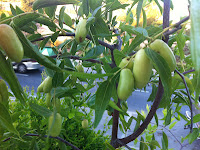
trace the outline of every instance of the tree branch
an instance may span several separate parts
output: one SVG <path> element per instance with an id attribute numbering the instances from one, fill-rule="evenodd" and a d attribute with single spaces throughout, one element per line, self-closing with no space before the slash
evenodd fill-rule
<path id="1" fill-rule="evenodd" d="M 115 109 L 114 108 L 113 119 L 112 129 L 111 144 L 114 148 L 115 147 L 116 141 L 117 137 L 118 138 L 117 134 L 118 136 L 118 132 L 119 118 L 119 111 Z M 118 102 L 117 105 L 120 109 L 120 101 L 118 98 Z M 117 88 L 117 85 L 116 86 Z"/>
<path id="2" fill-rule="evenodd" d="M 184 75 L 182 75 L 176 68 L 175 72 L 176 71 L 182 79 L 184 83 L 188 97 L 188 98 L 190 102 L 190 106 L 191 116 L 191 120 L 190 131 L 192 134 L 193 128 L 193 114 L 192 101 L 191 97 L 187 84 L 185 80 Z"/>
<path id="3" fill-rule="evenodd" d="M 81 150 L 75 146 L 67 141 L 63 139 L 62 138 L 57 136 L 58 137 L 54 137 L 50 136 L 49 137 L 50 138 L 56 139 L 66 144 L 67 145 L 71 146 L 73 148 L 71 149 L 77 150 Z M 29 133 L 24 135 L 25 136 L 37 136 L 38 137 L 42 135 L 35 134 Z M 3 141 L 4 142 L 5 142 L 11 139 L 12 138 L 8 138 Z M 46 138 L 49 136 L 46 135 L 42 136 Z"/>
<path id="4" fill-rule="evenodd" d="M 176 23 L 174 27 L 176 28 L 174 29 L 173 29 L 164 33 L 163 36 L 165 36 L 163 37 L 168 36 L 174 33 L 182 28 L 181 24 L 187 21 L 188 19 L 189 21 L 190 16 L 188 16 L 184 18 L 183 19 Z"/>
<path id="5" fill-rule="evenodd" d="M 145 130 L 152 119 L 154 115 L 155 114 L 158 107 L 162 98 L 164 91 L 160 78 L 159 80 L 159 84 L 157 93 L 153 104 L 150 111 L 149 112 L 145 120 L 144 121 L 136 131 L 130 135 L 124 138 L 120 139 L 119 139 L 122 143 L 126 144 L 134 140 Z M 117 143 L 115 148 L 120 146 L 124 146 L 125 145 L 118 144 Z"/>

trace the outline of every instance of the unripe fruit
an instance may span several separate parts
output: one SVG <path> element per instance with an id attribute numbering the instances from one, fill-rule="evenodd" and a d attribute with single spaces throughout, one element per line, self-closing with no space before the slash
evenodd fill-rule
<path id="1" fill-rule="evenodd" d="M 132 73 L 130 69 L 124 68 L 126 69 L 122 69 L 120 73 L 119 83 L 117 89 L 117 93 L 120 100 L 126 100 L 131 94 L 133 90 L 134 86 L 134 79 Z"/>
<path id="2" fill-rule="evenodd" d="M 55 118 L 54 124 L 53 125 L 54 115 L 53 113 L 49 118 L 48 126 L 49 134 L 50 136 L 55 137 L 59 135 L 62 127 L 62 118 L 60 114 L 58 113 L 56 113 Z"/>
<path id="3" fill-rule="evenodd" d="M 85 118 L 82 122 L 82 128 L 88 128 L 88 120 L 86 119 Z"/>
<path id="4" fill-rule="evenodd" d="M 77 71 L 80 72 L 84 72 L 84 70 L 83 66 L 79 64 L 79 65 L 76 66 Z"/>
<path id="5" fill-rule="evenodd" d="M 163 41 L 159 39 L 157 39 L 152 43 L 150 44 L 150 48 L 160 54 L 165 60 L 168 64 L 171 72 L 175 70 L 176 66 L 176 60 L 174 55 L 170 47 Z"/>
<path id="6" fill-rule="evenodd" d="M 13 29 L 13 28 L 6 24 L 0 24 L 0 47 L 4 50 L 7 55 L 12 61 L 19 62 L 22 60 L 24 53 L 23 47 L 17 35 Z"/>
<path id="7" fill-rule="evenodd" d="M 0 79 L 0 94 L 2 99 L 2 103 L 3 102 L 7 103 L 8 101 L 9 96 L 8 89 L 6 83 L 3 79 Z"/>
<path id="8" fill-rule="evenodd" d="M 113 112 L 107 110 L 107 114 L 110 116 L 112 116 Z"/>
<path id="9" fill-rule="evenodd" d="M 136 54 L 134 61 L 133 71 L 133 75 L 135 80 L 135 88 L 137 88 L 141 89 L 146 86 L 147 83 L 149 82 L 152 71 L 153 66 L 150 60 L 147 56 L 144 50 L 145 49 L 140 49 Z"/>
<path id="10" fill-rule="evenodd" d="M 38 85 L 37 92 L 45 92 L 43 90 L 45 83 L 48 78 L 45 78 L 39 86 Z"/>
<path id="11" fill-rule="evenodd" d="M 47 93 L 46 96 L 46 105 L 47 107 L 51 107 L 51 93 Z"/>
<path id="12" fill-rule="evenodd" d="M 52 87 L 52 79 L 49 75 L 45 80 L 44 82 L 44 86 L 43 89 L 44 93 L 49 93 L 51 91 Z"/>
<path id="13" fill-rule="evenodd" d="M 133 66 L 133 61 L 130 61 L 130 57 L 127 57 L 123 58 L 119 65 L 120 68 L 123 68 L 125 65 L 126 67 L 127 68 L 131 70 L 132 72 Z M 126 66 L 126 65 L 127 65 L 127 66 Z"/>
<path id="14" fill-rule="evenodd" d="M 87 31 L 86 27 L 87 21 L 88 20 L 84 19 L 80 21 L 79 22 L 77 25 L 75 33 L 75 40 L 78 42 L 76 43 L 80 43 L 84 41 L 87 35 Z"/>

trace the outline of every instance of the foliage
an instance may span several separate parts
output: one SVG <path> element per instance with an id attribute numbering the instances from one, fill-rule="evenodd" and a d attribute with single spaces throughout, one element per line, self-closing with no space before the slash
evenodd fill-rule
<path id="1" fill-rule="evenodd" d="M 16 99 L 15 101 L 10 100 L 10 106 L 9 110 L 10 110 L 14 126 L 20 132 L 21 138 L 18 137 L 13 134 L 8 132 L 4 134 L 3 139 L 12 138 L 5 142 L 1 141 L 0 148 L 3 149 L 24 149 L 36 147 L 41 148 L 46 148 L 48 147 L 52 149 L 70 149 L 70 146 L 67 146 L 59 141 L 55 139 L 50 139 L 48 143 L 42 135 L 46 135 L 48 132 L 48 118 L 39 114 L 33 109 L 29 105 L 29 107 L 24 108 L 22 104 Z M 93 115 L 93 111 L 85 110 L 87 109 L 77 107 L 75 102 L 67 101 L 68 98 L 64 98 L 62 101 L 62 110 L 61 114 L 64 116 L 62 130 L 60 136 L 64 138 L 65 140 L 69 141 L 78 147 L 82 149 L 92 150 L 95 149 L 105 149 L 105 141 L 109 140 L 109 136 L 105 136 L 105 131 L 95 131 L 92 128 L 92 124 L 91 120 Z M 27 102 L 36 104 L 46 108 L 46 101 L 45 103 L 46 94 L 42 94 L 38 93 L 35 97 L 34 90 L 31 90 L 31 93 L 27 92 L 28 88 L 29 87 L 25 87 L 25 91 L 27 95 Z M 84 118 L 89 120 L 89 126 L 87 129 L 83 129 L 81 123 Z M 26 135 L 28 133 L 37 134 L 42 136 L 35 136 L 29 137 Z M 70 112 L 68 116 L 66 116 L 66 109 Z M 66 101 L 69 103 L 64 103 Z"/>
<path id="2" fill-rule="evenodd" d="M 126 3 L 116 0 L 83 0 L 79 1 L 75 0 L 36 0 L 33 4 L 33 8 L 34 12 L 25 12 L 18 7 L 14 7 L 10 5 L 12 16 L 1 15 L 0 24 L 9 24 L 16 32 L 23 46 L 25 57 L 35 60 L 45 67 L 46 76 L 51 77 L 52 81 L 49 94 L 51 95 L 51 107 L 45 105 L 45 94 L 40 93 L 34 98 L 22 90 L 11 65 L 10 58 L 5 58 L 3 49 L 0 50 L 0 56 L 1 60 L 0 69 L 0 75 L 10 86 L 13 96 L 17 98 L 15 102 L 10 103 L 10 108 L 8 109 L 1 105 L 1 107 L 4 113 L 0 114 L 0 122 L 7 132 L 3 134 L 3 139 L 11 137 L 7 142 L 2 142 L 9 148 L 16 148 L 20 145 L 27 147 L 49 148 L 51 146 L 62 149 L 63 147 L 67 148 L 63 142 L 56 142 L 56 140 L 48 137 L 49 132 L 46 125 L 48 117 L 52 114 L 60 113 L 63 118 L 63 122 L 62 129 L 60 134 L 61 138 L 78 147 L 82 149 L 94 149 L 93 144 L 99 149 L 105 149 L 101 143 L 109 139 L 104 137 L 104 133 L 96 133 L 92 130 L 81 128 L 81 120 L 88 119 L 90 124 L 90 129 L 99 125 L 103 115 L 106 110 L 113 116 L 109 121 L 113 129 L 110 146 L 107 141 L 107 146 L 111 149 L 117 148 L 132 141 L 140 142 L 140 149 L 154 149 L 158 148 L 167 149 L 169 148 L 167 135 L 163 130 L 161 143 L 158 143 L 153 133 L 157 130 L 161 121 L 164 127 L 172 128 L 176 123 L 182 119 L 186 121 L 186 124 L 192 124 L 192 120 L 187 120 L 184 114 L 181 113 L 181 108 L 185 105 L 192 110 L 191 106 L 194 99 L 197 102 L 199 82 L 199 72 L 195 73 L 192 71 L 195 69 L 194 60 L 198 60 L 198 55 L 185 54 L 184 47 L 186 42 L 190 41 L 190 37 L 186 35 L 184 26 L 180 26 L 190 18 L 186 17 L 175 25 L 169 25 L 164 22 L 160 25 L 156 24 L 151 24 L 153 18 L 157 18 L 157 16 L 151 16 L 155 5 L 166 19 L 169 12 L 163 12 L 162 3 L 155 0 L 136 0 Z M 119 82 L 121 70 L 125 68 L 128 64 L 119 67 L 121 60 L 129 56 L 129 62 L 135 60 L 135 55 L 142 47 L 146 55 L 153 65 L 152 73 L 148 85 L 152 86 L 152 92 L 147 101 L 152 101 L 152 107 L 147 109 L 149 113 L 147 115 L 137 110 L 137 116 L 130 116 L 127 112 L 128 107 L 126 101 L 121 101 L 118 97 L 117 87 Z M 150 48 L 150 44 L 156 40 L 162 38 L 167 41 L 169 46 L 176 45 L 172 53 L 177 59 L 177 65 L 176 70 L 170 70 L 169 63 L 164 57 Z M 56 55 L 52 57 L 42 55 L 39 50 L 44 48 L 48 43 L 54 43 L 53 50 Z M 190 144 L 198 137 L 199 129 L 195 128 L 193 132 L 181 140 L 189 139 Z M 129 129 L 135 130 L 133 134 L 122 139 L 117 138 L 118 127 L 125 135 Z M 84 29 L 80 27 L 80 31 L 84 31 L 83 39 L 80 32 L 75 36 L 77 26 L 82 19 L 88 20 L 84 25 Z M 117 20 L 118 14 L 121 10 L 125 11 L 126 17 L 121 22 Z M 46 26 L 50 32 L 46 33 L 45 35 L 38 32 L 41 26 Z M 63 43 L 55 44 L 60 36 L 69 37 Z M 183 82 L 172 79 L 176 71 L 183 80 Z M 163 118 L 158 118 L 156 111 L 160 107 L 163 111 Z M 77 14 L 73 17 L 66 9 L 71 6 Z M 181 73 L 188 77 L 191 82 L 184 82 L 184 77 Z M 91 115 L 94 109 L 95 117 L 93 123 L 91 120 Z M 150 122 L 154 117 L 156 125 L 151 126 Z M 194 117 L 194 123 L 199 121 L 197 113 Z M 187 83 L 191 83 L 188 88 L 193 86 L 195 90 L 188 90 Z M 84 71 L 76 68 L 80 65 L 84 66 Z M 173 8 L 173 4 L 167 5 L 168 9 Z M 33 133 L 40 136 L 30 136 L 29 133 Z M 130 92 L 138 90 L 135 86 Z M 196 33 L 194 27 L 191 33 Z M 195 35 L 191 40 L 195 41 Z M 88 34 L 85 40 L 85 33 Z M 96 92 L 91 92 L 94 88 Z M 79 138 L 75 136 L 81 134 Z M 5 121 L 6 116 L 9 120 Z M 163 27 L 169 26 L 163 30 Z M 128 120 L 124 119 L 129 116 Z M 170 0 L 166 1 L 170 4 Z M 83 141 L 84 138 L 87 142 Z"/>

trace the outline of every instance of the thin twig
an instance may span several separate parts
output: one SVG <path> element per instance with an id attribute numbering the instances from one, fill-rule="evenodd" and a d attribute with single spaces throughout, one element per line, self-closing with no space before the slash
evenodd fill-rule
<path id="1" fill-rule="evenodd" d="M 190 16 L 188 16 L 184 18 L 178 22 L 174 25 L 175 29 L 173 29 L 164 33 L 163 32 L 163 36 L 167 36 L 172 34 L 176 32 L 177 31 L 182 28 L 181 24 L 187 21 L 188 19 L 189 21 Z"/>
<path id="2" fill-rule="evenodd" d="M 190 101 L 190 105 L 191 117 L 191 122 L 190 131 L 192 134 L 193 128 L 193 112 L 192 103 L 192 99 L 190 94 L 189 89 L 185 80 L 184 75 L 182 75 L 176 68 L 175 72 L 176 71 L 182 79 L 184 83 L 188 97 L 189 101 Z"/>
<path id="3" fill-rule="evenodd" d="M 58 137 L 54 137 L 50 136 L 48 137 L 51 138 L 56 139 L 66 144 L 67 145 L 71 146 L 72 148 L 72 149 L 76 150 L 80 150 L 80 149 L 72 144 L 65 140 L 60 137 L 56 136 Z M 25 136 L 37 136 L 38 137 L 42 135 L 35 134 L 29 133 L 24 135 Z M 11 139 L 11 137 L 8 138 L 3 141 L 4 142 L 5 142 Z M 49 136 L 47 135 L 42 136 L 46 138 Z"/>

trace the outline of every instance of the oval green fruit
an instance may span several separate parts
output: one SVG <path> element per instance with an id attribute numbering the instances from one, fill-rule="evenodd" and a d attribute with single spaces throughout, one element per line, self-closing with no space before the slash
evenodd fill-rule
<path id="1" fill-rule="evenodd" d="M 88 128 L 88 120 L 86 119 L 85 118 L 82 122 L 82 128 Z"/>
<path id="2" fill-rule="evenodd" d="M 87 35 L 87 31 L 86 27 L 87 21 L 86 19 L 83 19 L 80 21 L 79 22 L 77 25 L 75 33 L 75 40 L 78 42 L 76 43 L 80 43 L 84 41 Z"/>
<path id="3" fill-rule="evenodd" d="M 80 72 L 84 72 L 84 70 L 83 66 L 79 64 L 79 65 L 76 66 L 77 71 Z"/>
<path id="4" fill-rule="evenodd" d="M 126 68 L 130 69 L 132 71 L 133 68 L 133 61 L 130 61 L 131 58 L 130 57 L 126 57 L 122 59 L 122 61 L 120 62 L 120 64 L 119 64 L 119 68 L 122 68 L 126 66 Z M 126 66 L 127 65 L 127 66 Z"/>
<path id="5" fill-rule="evenodd" d="M 152 70 L 153 66 L 150 60 L 147 56 L 144 50 L 145 49 L 140 49 L 136 54 L 134 61 L 133 71 L 133 75 L 135 80 L 135 88 L 139 88 L 140 89 L 144 88 L 149 81 L 152 73 Z"/>
<path id="6" fill-rule="evenodd" d="M 37 91 L 38 92 L 43 92 L 43 88 L 45 83 L 45 81 L 47 78 L 46 79 L 42 81 L 42 83 L 38 86 Z"/>
<path id="7" fill-rule="evenodd" d="M 21 62 L 22 59 L 24 55 L 24 52 L 23 47 L 17 35 L 13 29 L 13 28 L 6 24 L 0 24 L 0 46 L 5 52 L 9 58 L 13 61 L 17 62 Z"/>
<path id="8" fill-rule="evenodd" d="M 152 43 L 150 44 L 150 48 L 160 54 L 165 60 L 168 64 L 171 72 L 175 70 L 176 66 L 176 59 L 170 47 L 163 41 L 159 39 L 157 39 Z"/>
<path id="9" fill-rule="evenodd" d="M 46 93 L 50 93 L 50 92 L 52 88 L 52 77 L 48 76 L 44 81 L 43 92 Z"/>
<path id="10" fill-rule="evenodd" d="M 54 119 L 54 115 L 52 112 L 52 114 L 49 118 L 48 126 L 49 134 L 50 136 L 55 137 L 59 135 L 62 127 L 62 118 L 60 114 L 58 113 L 55 114 L 55 122 Z"/>
<path id="11" fill-rule="evenodd" d="M 0 79 L 0 94 L 2 98 L 2 102 L 6 102 L 7 104 L 9 96 L 8 89 L 6 83 L 3 79 Z"/>
<path id="12" fill-rule="evenodd" d="M 46 96 L 46 105 L 47 107 L 51 107 L 51 93 L 47 93 Z"/>
<path id="13" fill-rule="evenodd" d="M 119 84 L 118 82 L 117 93 L 120 100 L 126 100 L 131 94 L 133 90 L 134 86 L 134 80 L 133 75 L 130 69 L 127 68 L 123 69 L 122 69 L 120 73 Z"/>

